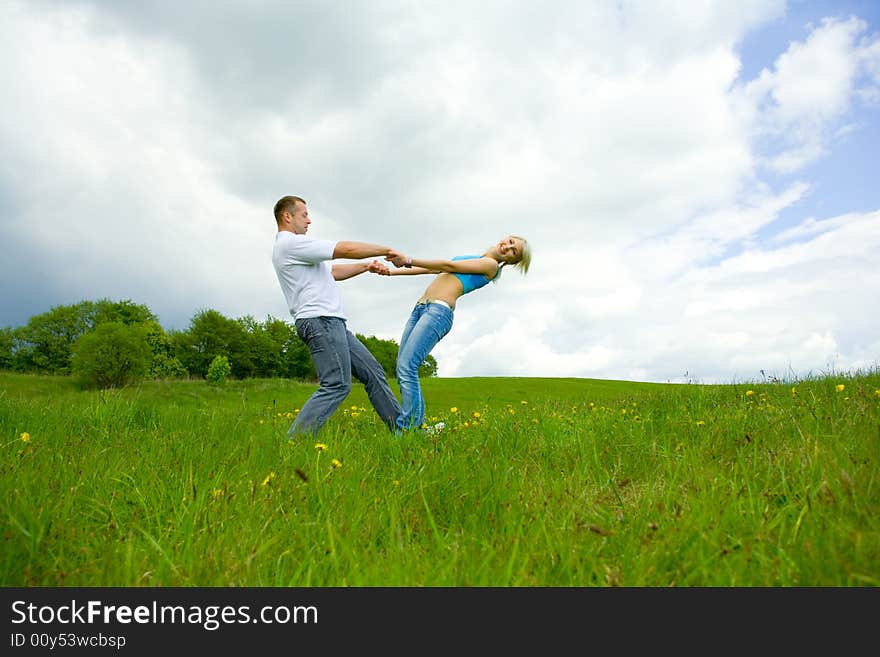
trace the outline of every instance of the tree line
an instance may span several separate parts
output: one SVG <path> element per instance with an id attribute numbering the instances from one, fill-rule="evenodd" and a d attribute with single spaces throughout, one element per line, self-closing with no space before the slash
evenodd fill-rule
<path id="1" fill-rule="evenodd" d="M 47 312 L 32 316 L 25 326 L 0 328 L 0 369 L 24 372 L 79 375 L 83 382 L 105 387 L 124 384 L 140 378 L 205 378 L 214 359 L 219 357 L 228 360 L 230 375 L 235 378 L 279 378 L 316 379 L 316 374 L 308 349 L 297 334 L 293 324 L 270 316 L 261 322 L 251 316 L 229 319 L 216 310 L 204 309 L 196 312 L 185 330 L 165 330 L 147 306 L 128 300 L 116 301 L 103 299 L 53 307 Z M 398 346 L 395 341 L 356 334 L 383 367 L 389 379 L 394 377 Z M 420 376 L 437 376 L 437 361 L 430 354 L 420 369 Z"/>

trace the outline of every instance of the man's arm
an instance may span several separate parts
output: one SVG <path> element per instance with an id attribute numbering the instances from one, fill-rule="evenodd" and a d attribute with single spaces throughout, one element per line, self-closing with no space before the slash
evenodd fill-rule
<path id="1" fill-rule="evenodd" d="M 386 257 L 389 261 L 393 258 L 406 258 L 401 252 L 386 246 L 360 242 L 348 241 L 337 241 L 333 254 L 333 259 L 341 258 L 358 259 L 381 256 Z"/>
<path id="2" fill-rule="evenodd" d="M 347 264 L 336 264 L 332 265 L 332 272 L 333 278 L 337 281 L 345 280 L 369 271 L 381 275 L 390 275 L 390 271 L 388 267 L 379 261 L 374 260 L 369 263 L 364 262 Z"/>

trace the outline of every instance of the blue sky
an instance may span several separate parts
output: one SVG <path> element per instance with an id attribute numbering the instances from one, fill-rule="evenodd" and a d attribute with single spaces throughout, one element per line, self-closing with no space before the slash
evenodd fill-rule
<path id="1" fill-rule="evenodd" d="M 858 129 L 835 140 L 833 147 L 825 157 L 809 165 L 802 173 L 814 182 L 816 193 L 803 200 L 798 206 L 786 209 L 780 215 L 780 226 L 796 224 L 805 211 L 818 218 L 854 211 L 866 212 L 880 207 L 880 187 L 874 181 L 876 175 L 871 164 L 876 158 L 876 150 L 880 140 L 880 124 L 877 120 L 877 108 L 859 104 L 854 113 L 846 118 L 858 125 Z M 739 79 L 748 80 L 756 76 L 786 51 L 791 43 L 801 41 L 808 35 L 810 26 L 820 24 L 824 17 L 846 18 L 856 16 L 864 20 L 876 31 L 880 23 L 880 4 L 874 0 L 835 0 L 829 1 L 795 0 L 787 3 L 783 15 L 745 34 L 738 49 L 742 64 Z M 790 176 L 778 176 L 777 184 L 783 183 Z"/>
<path id="2" fill-rule="evenodd" d="M 383 0 L 369 3 L 239 2 L 202 3 L 14 0 L 0 5 L 0 51 L 4 106 L 0 124 L 0 326 L 19 326 L 37 313 L 85 299 L 127 299 L 148 305 L 166 328 L 184 328 L 199 309 L 212 308 L 232 317 L 289 317 L 269 257 L 275 229 L 271 208 L 282 195 L 297 194 L 309 200 L 313 237 L 384 243 L 415 256 L 439 258 L 481 251 L 508 233 L 524 235 L 535 254 L 528 277 L 513 274 L 460 300 L 453 329 L 434 351 L 441 376 L 574 376 L 630 380 L 726 382 L 878 367 L 880 340 L 872 312 L 880 284 L 880 196 L 873 178 L 880 135 L 880 3 L 867 1 L 813 2 L 793 0 L 626 2 L 492 2 Z M 355 332 L 395 339 L 428 280 L 364 276 L 342 283 L 349 325 Z"/>

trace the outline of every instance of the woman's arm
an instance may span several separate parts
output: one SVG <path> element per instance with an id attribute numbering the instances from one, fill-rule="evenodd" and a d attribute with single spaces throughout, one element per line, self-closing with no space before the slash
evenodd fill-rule
<path id="1" fill-rule="evenodd" d="M 390 270 L 390 275 L 393 276 L 419 275 L 426 274 L 436 274 L 441 273 L 440 271 L 429 269 L 422 267 L 401 267 Z"/>
<path id="2" fill-rule="evenodd" d="M 441 272 L 475 274 L 480 274 L 491 278 L 495 276 L 499 264 L 492 258 L 486 256 L 478 258 L 463 260 L 432 260 L 417 258 L 411 258 L 404 260 L 397 258 L 391 260 L 398 268 L 410 265 L 415 268 L 420 268 L 434 272 Z"/>

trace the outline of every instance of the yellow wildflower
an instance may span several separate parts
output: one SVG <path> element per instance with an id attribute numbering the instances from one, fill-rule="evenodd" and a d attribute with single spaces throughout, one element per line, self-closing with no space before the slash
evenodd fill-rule
<path id="1" fill-rule="evenodd" d="M 351 415 L 352 418 L 354 418 L 358 417 L 360 413 L 358 412 L 352 412 Z"/>
<path id="2" fill-rule="evenodd" d="M 745 394 L 746 394 L 746 396 L 750 397 L 754 395 L 754 391 L 752 390 L 747 390 Z"/>
<path id="3" fill-rule="evenodd" d="M 359 410 L 358 409 L 358 406 L 356 405 L 352 405 L 350 410 L 355 411 Z"/>
<path id="4" fill-rule="evenodd" d="M 30 442 L 31 438 L 30 434 L 27 432 L 23 432 L 20 436 L 21 441 L 26 442 Z"/>
<path id="5" fill-rule="evenodd" d="M 796 398 L 797 392 L 795 387 L 792 387 L 791 392 L 791 396 Z"/>
<path id="6" fill-rule="evenodd" d="M 454 414 L 458 412 L 458 408 L 454 406 L 450 408 L 450 412 Z"/>
<path id="7" fill-rule="evenodd" d="M 699 421 L 696 421 L 696 425 L 699 426 L 703 426 L 706 424 L 705 421 L 701 420 L 697 420 Z"/>
<path id="8" fill-rule="evenodd" d="M 326 451 L 327 447 L 327 445 L 323 443 L 316 443 L 315 445 L 315 449 L 319 451 Z"/>
<path id="9" fill-rule="evenodd" d="M 270 472 L 265 478 L 262 482 L 261 486 L 265 486 L 268 485 L 271 480 L 275 478 L 275 476 L 276 476 L 274 472 Z"/>
<path id="10" fill-rule="evenodd" d="M 521 400 L 521 405 L 526 405 L 529 403 L 525 400 Z"/>
<path id="11" fill-rule="evenodd" d="M 473 417 L 478 419 L 481 417 L 481 413 L 477 411 L 474 411 L 472 415 L 473 415 Z"/>
<path id="12" fill-rule="evenodd" d="M 342 463 L 337 459 L 333 458 L 335 459 L 332 459 L 331 464 L 334 468 L 338 468 L 342 467 Z"/>
<path id="13" fill-rule="evenodd" d="M 838 392 L 842 392 L 845 388 L 845 385 L 843 384 L 838 384 L 836 387 L 836 391 Z"/>

